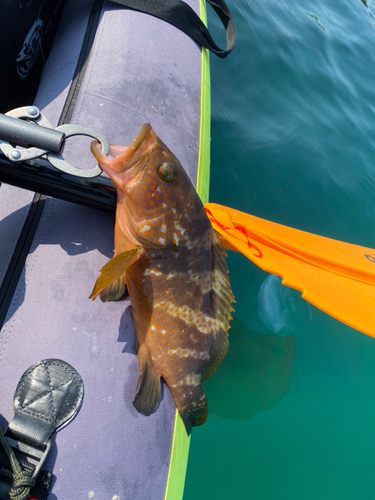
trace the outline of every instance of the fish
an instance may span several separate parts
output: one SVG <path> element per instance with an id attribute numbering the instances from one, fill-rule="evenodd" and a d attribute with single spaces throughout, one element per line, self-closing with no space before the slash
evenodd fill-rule
<path id="1" fill-rule="evenodd" d="M 161 397 L 161 379 L 167 384 L 189 436 L 192 427 L 203 424 L 207 418 L 207 399 L 201 384 L 215 372 L 227 353 L 229 344 L 228 332 L 234 298 L 230 284 L 225 252 L 218 233 L 213 229 L 198 194 L 180 162 L 156 134 L 150 124 L 145 124 L 129 147 L 111 145 L 108 157 L 104 156 L 98 143 L 92 142 L 91 149 L 93 155 L 116 186 L 117 194 L 116 218 L 114 235 L 115 245 L 114 257 L 103 267 L 90 296 L 93 300 L 100 295 L 101 301 L 118 300 L 128 290 L 134 318 L 139 374 L 133 405 L 142 414 L 149 415 L 156 411 Z"/>

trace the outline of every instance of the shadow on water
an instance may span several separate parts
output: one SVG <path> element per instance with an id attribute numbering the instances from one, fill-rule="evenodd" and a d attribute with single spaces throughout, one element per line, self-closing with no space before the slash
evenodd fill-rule
<path id="1" fill-rule="evenodd" d="M 204 384 L 209 406 L 209 413 L 214 414 L 222 418 L 238 420 L 247 420 L 260 411 L 269 409 L 280 403 L 289 392 L 295 352 L 295 336 L 289 336 L 282 338 L 275 335 L 264 335 L 251 330 L 239 319 L 234 318 L 231 323 L 231 328 L 229 332 L 230 347 L 226 357 L 216 373 Z"/>

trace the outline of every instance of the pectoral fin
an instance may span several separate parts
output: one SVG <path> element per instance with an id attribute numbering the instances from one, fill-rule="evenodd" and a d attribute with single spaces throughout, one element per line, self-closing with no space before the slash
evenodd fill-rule
<path id="1" fill-rule="evenodd" d="M 92 292 L 89 298 L 95 299 L 103 290 L 118 281 L 120 286 L 121 278 L 128 267 L 136 261 L 143 250 L 139 247 L 119 254 L 114 257 L 101 269 L 101 273 L 95 284 Z"/>
<path id="2" fill-rule="evenodd" d="M 99 293 L 99 296 L 102 302 L 117 301 L 121 299 L 124 294 L 126 290 L 126 285 L 124 275 L 123 275 L 113 283 L 108 286 Z"/>
<path id="3" fill-rule="evenodd" d="M 229 322 L 232 318 L 230 313 L 234 310 L 231 304 L 234 300 L 234 297 L 230 285 L 224 250 L 217 238 L 217 234 L 214 234 L 214 241 L 211 249 L 213 277 L 212 287 L 211 304 L 218 326 L 213 335 L 212 342 L 209 353 L 209 357 L 201 377 L 202 382 L 206 381 L 216 370 L 224 358 L 228 350 L 229 345 L 228 334 Z"/>

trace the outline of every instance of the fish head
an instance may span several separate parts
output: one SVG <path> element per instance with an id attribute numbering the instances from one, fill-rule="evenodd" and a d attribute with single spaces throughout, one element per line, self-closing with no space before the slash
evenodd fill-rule
<path id="1" fill-rule="evenodd" d="M 92 143 L 91 151 L 103 169 L 113 181 L 117 190 L 117 206 L 116 219 L 122 232 L 135 244 L 139 244 L 150 248 L 176 245 L 176 238 L 180 239 L 174 228 L 179 227 L 185 235 L 186 230 L 182 228 L 181 222 L 188 212 L 190 220 L 202 219 L 209 223 L 200 200 L 188 176 L 179 161 L 155 133 L 149 124 L 144 124 L 130 147 L 115 146 L 111 145 L 109 154 L 113 158 L 105 157 L 99 148 L 98 143 Z"/>

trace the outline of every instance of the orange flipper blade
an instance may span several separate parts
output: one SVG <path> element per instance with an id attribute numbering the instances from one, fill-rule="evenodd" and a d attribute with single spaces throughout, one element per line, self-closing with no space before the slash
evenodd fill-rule
<path id="1" fill-rule="evenodd" d="M 323 237 L 264 220 L 221 205 L 208 203 L 204 205 L 208 216 L 215 230 L 225 239 L 224 246 L 241 252 L 262 269 L 283 278 L 283 284 L 301 291 L 303 298 L 333 317 L 366 334 L 375 337 L 375 250 Z"/>

